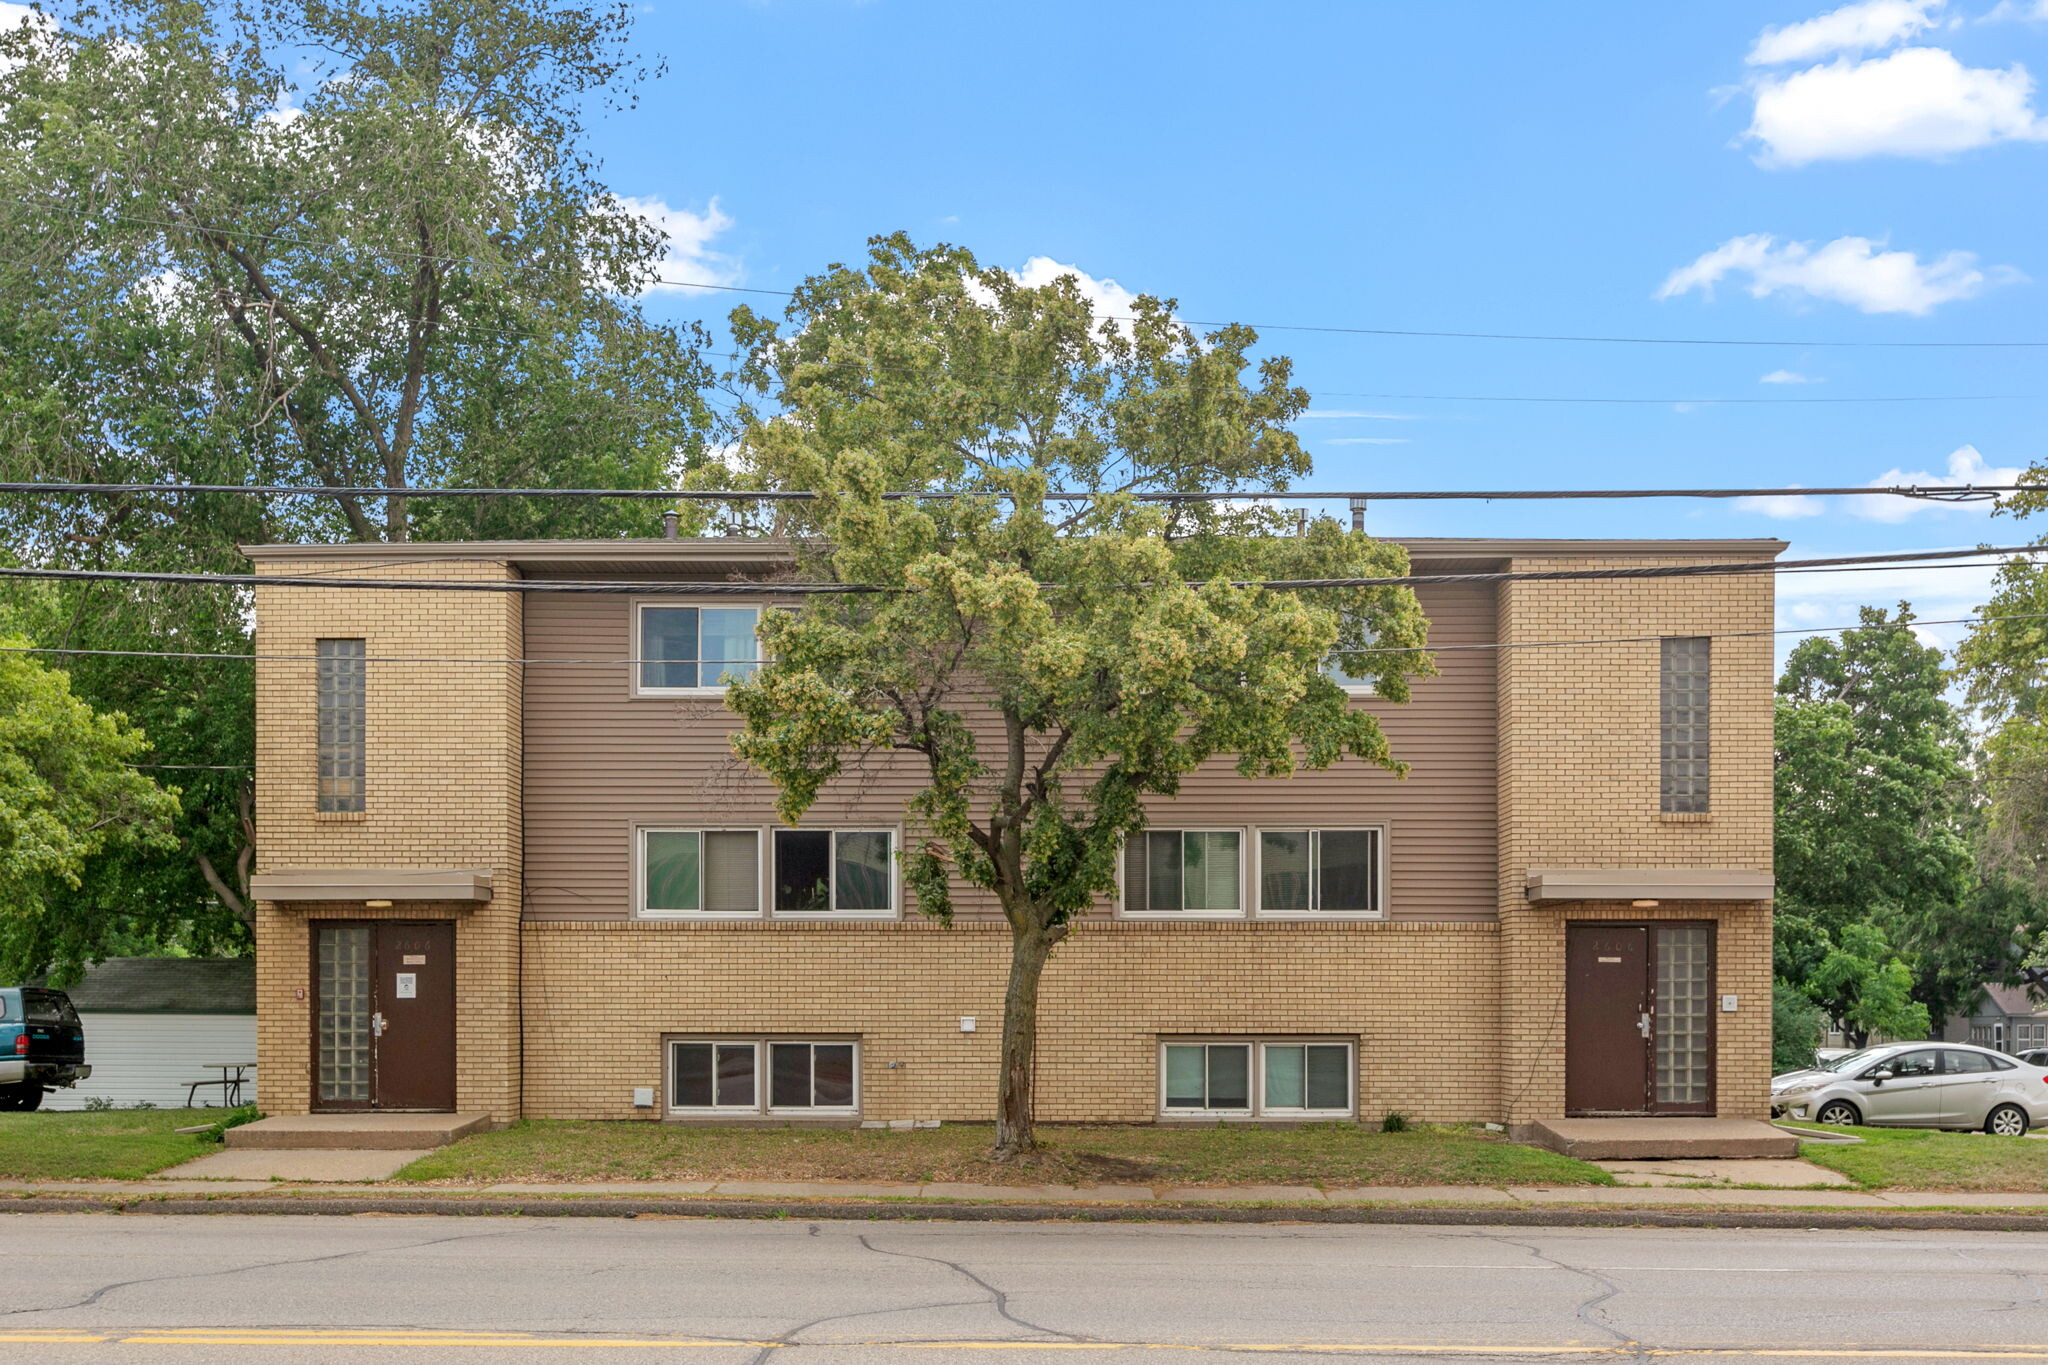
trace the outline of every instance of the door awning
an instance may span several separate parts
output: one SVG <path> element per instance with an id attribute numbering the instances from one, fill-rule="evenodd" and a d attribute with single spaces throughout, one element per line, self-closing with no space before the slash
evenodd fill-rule
<path id="1" fill-rule="evenodd" d="M 1694 901 L 1755 901 L 1773 898 L 1773 878 L 1769 872 L 1727 869 L 1545 869 L 1529 871 L 1526 884 L 1527 898 L 1533 902 L 1576 901 Z"/>
<path id="2" fill-rule="evenodd" d="M 493 897 L 489 871 L 462 869 L 347 868 L 343 869 L 298 869 L 260 873 L 251 878 L 251 894 L 255 899 L 276 902 L 392 901 L 487 902 Z"/>

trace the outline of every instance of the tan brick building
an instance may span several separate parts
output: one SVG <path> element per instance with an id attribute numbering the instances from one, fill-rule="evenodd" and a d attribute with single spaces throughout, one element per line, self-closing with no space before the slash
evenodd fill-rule
<path id="1" fill-rule="evenodd" d="M 258 587 L 259 1049 L 267 1110 L 448 1109 L 512 1116 L 725 1121 L 977 1120 L 991 1117 L 1008 931 L 987 901 L 962 891 L 953 927 L 920 920 L 895 867 L 917 769 L 909 756 L 886 755 L 841 778 L 794 830 L 775 820 L 769 783 L 733 760 L 715 674 L 747 663 L 761 598 L 687 591 L 776 573 L 784 560 L 774 541 L 642 541 L 253 547 L 262 576 L 418 580 L 461 586 L 408 591 L 285 583 Z M 1771 575 L 1445 583 L 1419 588 L 1440 670 L 1399 707 L 1362 694 L 1413 771 L 1404 780 L 1358 763 L 1254 782 L 1217 763 L 1150 808 L 1151 830 L 1126 854 L 1124 884 L 1054 955 L 1043 995 L 1037 1114 L 1044 1121 L 1298 1120 L 1382 1115 L 1524 1123 L 1570 1113 L 1765 1114 L 1770 1047 Z M 1779 541 L 1555 541 L 1409 540 L 1418 574 L 1751 563 L 1782 551 Z M 574 580 L 595 590 L 524 591 Z"/>

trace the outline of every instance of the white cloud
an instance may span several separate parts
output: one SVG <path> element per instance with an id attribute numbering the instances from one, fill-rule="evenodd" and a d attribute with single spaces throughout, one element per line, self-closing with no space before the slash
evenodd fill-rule
<path id="1" fill-rule="evenodd" d="M 686 290 L 691 285 L 714 285 L 735 284 L 743 277 L 737 258 L 711 249 L 711 241 L 733 226 L 735 221 L 721 210 L 715 196 L 702 214 L 670 206 L 659 197 L 619 197 L 619 208 L 642 218 L 662 232 L 667 240 L 665 250 L 645 287 L 648 293 L 668 289 Z"/>
<path id="2" fill-rule="evenodd" d="M 1863 571 L 1823 571 L 1778 576 L 1777 622 L 1780 629 L 1856 625 L 1858 606 L 1873 605 L 1891 608 L 1901 601 L 1910 602 L 1918 618 L 1945 621 L 1973 615 L 1992 597 L 1995 566 L 1967 563 L 1955 567 L 1910 566 Z M 1951 649 L 1969 631 L 1967 624 L 1914 628 L 1921 641 Z M 1866 551 L 1801 545 L 1786 551 L 1784 558 L 1828 557 Z M 1801 636 L 1778 636 L 1780 662 Z M 1935 546 L 1926 548 L 1968 548 Z"/>
<path id="3" fill-rule="evenodd" d="M 2030 21 L 2039 22 L 2048 20 L 2048 0 L 2001 0 L 1998 4 L 1981 18 L 1979 22 Z"/>
<path id="4" fill-rule="evenodd" d="M 1345 437 L 1324 439 L 1323 444 L 1335 446 L 1364 445 L 1386 445 L 1411 443 L 1409 438 L 1377 437 Z"/>
<path id="5" fill-rule="evenodd" d="M 1892 468 L 1869 482 L 1873 486 L 1911 485 L 1946 487 L 2020 482 L 2026 471 L 2019 467 L 1990 466 L 1974 445 L 1963 445 L 1949 455 L 1946 474 Z M 1888 498 L 1864 497 L 1853 499 L 1852 511 L 1867 519 L 1896 524 L 1920 514 L 1967 512 L 1982 515 L 1992 510 L 1990 502 L 1954 503 L 1902 497 Z"/>
<path id="6" fill-rule="evenodd" d="M 1822 160 L 1843 160 L 1876 155 L 1939 157 L 2005 141 L 2048 141 L 2048 124 L 2032 108 L 2034 80 L 2020 63 L 2002 70 L 1966 67 L 1944 48 L 1913 47 L 1859 62 L 1846 57 L 1782 76 L 1762 76 L 1751 83 L 1755 111 L 1746 135 L 1761 144 L 1760 165 L 1795 166 Z"/>
<path id="7" fill-rule="evenodd" d="M 1776 495 L 1740 498 L 1734 501 L 1734 507 L 1740 511 L 1757 513 L 1775 519 L 1783 520 L 1798 519 L 1821 515 L 1827 509 L 1820 499 L 1802 495 Z"/>
<path id="8" fill-rule="evenodd" d="M 1043 288 L 1065 275 L 1073 277 L 1081 295 L 1090 305 L 1092 313 L 1099 320 L 1128 318 L 1135 315 L 1137 294 L 1125 288 L 1113 279 L 1094 277 L 1074 266 L 1059 263 L 1048 257 L 1034 256 L 1027 260 L 1022 270 L 1007 272 L 1026 288 Z"/>
<path id="9" fill-rule="evenodd" d="M 1771 234 L 1752 234 L 1731 239 L 1670 274 L 1655 296 L 1665 300 L 1697 289 L 1711 297 L 1714 285 L 1730 275 L 1747 276 L 1746 292 L 1759 299 L 1782 293 L 1847 303 L 1866 313 L 1904 313 L 1922 317 L 1941 304 L 1975 296 L 1988 284 L 2004 284 L 2025 278 L 2009 267 L 1978 268 L 1974 254 L 1954 250 L 1923 263 L 1914 252 L 1878 250 L 1882 244 L 1863 237 L 1841 237 L 1818 247 L 1806 242 L 1778 242 Z"/>
<path id="10" fill-rule="evenodd" d="M 13 0 L 0 0 L 0 32 L 11 33 L 26 24 L 38 31 L 38 36 L 45 38 L 55 33 L 56 25 L 46 14 L 25 4 L 13 3 Z M 0 58 L 0 75 L 5 75 L 19 64 L 8 58 Z"/>
<path id="11" fill-rule="evenodd" d="M 1344 419 L 1406 421 L 1421 420 L 1420 416 L 1415 414 L 1400 414 L 1372 411 L 1346 410 L 1313 409 L 1300 414 L 1301 419 Z"/>
<path id="12" fill-rule="evenodd" d="M 1826 382 L 1824 378 L 1810 376 L 1787 369 L 1778 369 L 1761 376 L 1758 382 L 1765 384 L 1782 385 L 1799 385 Z"/>
<path id="13" fill-rule="evenodd" d="M 1837 52 L 1859 52 L 1884 48 L 1933 26 L 1929 11 L 1941 8 L 1942 0 L 1861 0 L 1805 21 L 1784 26 L 1766 28 L 1757 39 L 1746 60 L 1752 65 L 1771 65 L 1806 61 Z"/>

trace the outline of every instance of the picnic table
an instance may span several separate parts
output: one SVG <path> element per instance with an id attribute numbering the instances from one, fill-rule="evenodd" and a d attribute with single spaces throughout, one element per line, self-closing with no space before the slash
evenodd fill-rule
<path id="1" fill-rule="evenodd" d="M 202 1079 L 188 1083 L 188 1107 L 194 1107 L 197 1089 L 218 1086 L 222 1093 L 222 1102 L 225 1107 L 235 1107 L 242 1103 L 242 1089 L 248 1073 L 256 1068 L 256 1062 L 202 1063 L 205 1069 L 221 1071 L 221 1077 Z"/>

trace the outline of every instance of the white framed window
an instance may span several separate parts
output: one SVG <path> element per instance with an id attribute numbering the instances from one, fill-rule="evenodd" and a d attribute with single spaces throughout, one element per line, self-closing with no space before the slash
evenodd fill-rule
<path id="1" fill-rule="evenodd" d="M 758 1116 L 821 1117 L 855 1116 L 859 1111 L 859 1042 L 843 1039 L 767 1038 L 672 1038 L 667 1041 L 668 1112 L 684 1116 L 741 1118 Z"/>
<path id="2" fill-rule="evenodd" d="M 1244 831 L 1236 829 L 1148 829 L 1126 843 L 1124 853 L 1123 912 L 1126 916 L 1237 917 L 1245 914 Z"/>
<path id="3" fill-rule="evenodd" d="M 1312 1119 L 1349 1118 L 1355 1113 L 1355 1047 L 1348 1041 L 1307 1038 L 1165 1040 L 1159 1046 L 1159 1112 L 1163 1117 Z"/>
<path id="4" fill-rule="evenodd" d="M 633 671 L 633 696 L 705 695 L 722 693 L 730 682 L 751 679 L 762 662 L 757 632 L 763 607 L 759 604 L 715 600 L 697 603 L 663 598 L 635 601 L 633 614 L 636 666 Z"/>
<path id="5" fill-rule="evenodd" d="M 1323 671 L 1326 677 L 1353 696 L 1367 697 L 1377 695 L 1372 679 L 1348 673 L 1342 666 L 1337 655 L 1333 654 L 1325 660 Z M 1376 641 L 1372 632 L 1369 628 L 1364 631 L 1364 647 L 1371 648 Z"/>
<path id="6" fill-rule="evenodd" d="M 894 917 L 899 903 L 895 853 L 896 833 L 889 829 L 779 829 L 773 832 L 772 908 L 775 915 L 798 917 L 829 915 L 878 918 Z"/>
<path id="7" fill-rule="evenodd" d="M 1384 825 L 1346 827 L 1259 828 L 1256 832 L 1257 913 L 1262 917 L 1376 918 L 1384 915 L 1386 885 L 1385 830 Z"/>
<path id="8" fill-rule="evenodd" d="M 763 903 L 761 837 L 759 829 L 694 829 L 643 827 L 636 831 L 635 912 L 643 918 L 758 917 Z"/>

